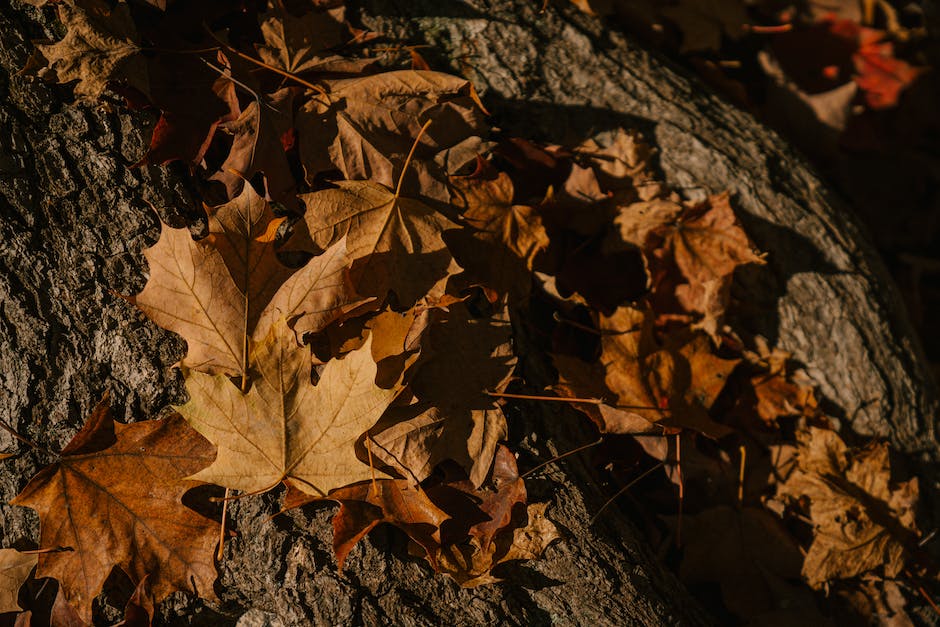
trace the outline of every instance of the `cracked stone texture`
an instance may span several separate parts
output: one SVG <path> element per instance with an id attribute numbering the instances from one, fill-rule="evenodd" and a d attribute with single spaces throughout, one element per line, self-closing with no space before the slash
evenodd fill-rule
<path id="1" fill-rule="evenodd" d="M 448 63 L 476 80 L 501 125 L 519 134 L 562 139 L 620 124 L 640 128 L 661 148 L 660 164 L 673 184 L 733 190 L 757 243 L 771 252 L 770 270 L 742 280 L 742 294 L 761 293 L 745 304 L 742 322 L 796 353 L 816 377 L 833 406 L 860 431 L 886 434 L 900 447 L 936 459 L 933 425 L 937 401 L 914 341 L 878 259 L 843 206 L 774 134 L 640 49 L 583 16 L 565 11 L 538 15 L 531 0 L 475 2 L 362 2 L 363 20 L 380 30 L 413 43 L 423 39 L 435 44 L 439 63 Z M 145 149 L 151 118 L 123 113 L 115 106 L 73 104 L 68 90 L 15 75 L 30 53 L 30 39 L 57 36 L 52 13 L 12 0 L 0 2 L 0 419 L 53 452 L 70 440 L 105 389 L 111 391 L 116 418 L 129 421 L 153 418 L 185 399 L 179 376 L 171 367 L 183 353 L 183 341 L 156 327 L 113 293 L 135 293 L 145 284 L 147 268 L 141 252 L 158 238 L 158 217 L 179 222 L 196 214 L 192 186 L 172 168 L 128 168 Z M 267 520 L 279 509 L 277 493 L 233 502 L 230 512 L 239 536 L 227 544 L 217 587 L 222 603 L 212 607 L 180 592 L 160 605 L 160 623 L 174 625 L 439 624 L 707 624 L 712 621 L 660 564 L 638 531 L 622 513 L 612 508 L 592 527 L 587 523 L 607 497 L 588 467 L 574 455 L 530 483 L 531 500 L 547 500 L 564 536 L 540 561 L 511 567 L 505 574 L 510 583 L 463 591 L 407 555 L 403 535 L 388 527 L 376 531 L 351 554 L 344 572 L 338 572 L 331 551 L 330 506 L 312 507 Z M 547 459 L 584 442 L 584 435 L 568 409 L 552 407 L 511 418 L 512 435 L 531 459 Z M 1 463 L 0 488 L 5 504 L 54 454 L 29 449 L 0 431 L 0 450 L 18 453 Z M 31 510 L 2 505 L 2 546 L 22 545 L 38 538 L 38 520 Z M 102 602 L 97 615 L 102 625 L 118 617 L 118 609 Z M 527 374 L 538 379 L 545 363 L 526 357 Z"/>

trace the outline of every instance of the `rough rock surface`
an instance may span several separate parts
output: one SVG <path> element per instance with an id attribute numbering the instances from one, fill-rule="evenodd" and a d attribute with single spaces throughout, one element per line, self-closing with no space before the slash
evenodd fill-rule
<path id="1" fill-rule="evenodd" d="M 937 398 L 881 265 L 842 205 L 777 137 L 652 57 L 582 16 L 551 11 L 539 16 L 532 0 L 455 2 L 362 2 L 367 24 L 414 42 L 424 38 L 481 86 L 500 124 L 518 133 L 561 138 L 617 125 L 641 127 L 661 150 L 661 166 L 673 184 L 732 190 L 747 215 L 747 228 L 770 255 L 771 271 L 742 282 L 742 295 L 760 285 L 762 298 L 746 309 L 745 323 L 797 354 L 811 369 L 830 401 L 861 431 L 888 434 L 899 447 L 934 458 L 933 423 Z M 110 388 L 117 419 L 146 420 L 185 398 L 179 376 L 170 368 L 183 352 L 182 341 L 156 327 L 113 293 L 134 293 L 144 285 L 147 269 L 140 251 L 157 240 L 158 216 L 170 220 L 197 215 L 186 178 L 163 168 L 129 169 L 145 148 L 147 118 L 120 113 L 114 106 L 72 104 L 69 91 L 15 75 L 30 53 L 32 39 L 57 35 L 52 13 L 11 0 L 0 3 L 0 419 L 52 452 L 67 443 L 104 391 Z M 330 548 L 330 506 L 317 507 L 266 520 L 279 509 L 277 493 L 235 502 L 230 509 L 237 533 L 220 564 L 220 605 L 212 608 L 180 593 L 160 606 L 164 624 L 298 625 L 303 624 L 708 624 L 710 620 L 659 562 L 629 520 L 612 508 L 593 528 L 587 522 L 607 497 L 585 465 L 574 455 L 530 483 L 531 500 L 551 500 L 550 514 L 565 536 L 540 560 L 505 572 L 511 583 L 463 591 L 406 555 L 403 537 L 393 530 L 379 530 L 353 552 L 343 573 L 337 572 Z M 571 412 L 552 409 L 512 417 L 513 437 L 533 431 L 524 444 L 528 454 L 545 460 L 585 441 Z M 0 463 L 0 501 L 8 501 L 55 454 L 29 448 L 0 431 L 0 450 L 19 454 Z M 38 522 L 31 510 L 1 505 L 2 546 L 19 546 L 38 537 Z M 104 604 L 99 617 L 114 620 L 117 610 Z"/>

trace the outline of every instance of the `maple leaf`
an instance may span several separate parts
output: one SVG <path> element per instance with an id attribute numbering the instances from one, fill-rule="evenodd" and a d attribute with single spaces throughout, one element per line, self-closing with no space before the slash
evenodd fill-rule
<path id="1" fill-rule="evenodd" d="M 328 102 L 321 97 L 310 100 L 299 112 L 297 126 L 300 139 L 300 155 L 309 182 L 322 171 L 338 169 L 347 180 L 367 179 L 388 186 L 395 185 L 401 175 L 400 169 L 426 121 L 435 121 L 419 139 L 411 169 L 405 175 L 404 187 L 407 191 L 420 190 L 421 195 L 446 202 L 450 198 L 445 184 L 447 172 L 438 162 L 448 161 L 448 153 L 469 142 L 474 147 L 486 129 L 483 119 L 483 107 L 468 80 L 443 73 L 411 70 L 400 70 L 358 78 L 328 81 Z"/>
<path id="2" fill-rule="evenodd" d="M 544 515 L 546 504 L 526 504 L 527 496 L 523 481 L 519 476 L 515 458 L 506 447 L 500 445 L 496 454 L 492 476 L 492 482 L 496 489 L 476 488 L 467 482 L 451 482 L 428 488 L 429 495 L 457 523 L 464 523 L 463 527 L 457 525 L 442 535 L 443 546 L 435 555 L 427 554 L 427 560 L 436 571 L 447 574 L 463 587 L 473 587 L 500 581 L 491 572 L 494 567 L 507 561 L 538 558 L 549 544 L 559 537 L 556 528 Z"/>
<path id="3" fill-rule="evenodd" d="M 373 474 L 369 466 L 358 459 L 355 445 L 358 438 L 374 424 L 400 391 L 401 386 L 385 389 L 375 385 L 376 367 L 371 355 L 371 340 L 344 357 L 326 364 L 315 387 L 311 382 L 311 363 L 309 349 L 299 346 L 285 321 L 273 325 L 267 339 L 255 346 L 250 359 L 252 384 L 245 393 L 224 376 L 212 376 L 195 371 L 187 372 L 186 385 L 191 400 L 177 409 L 190 424 L 219 448 L 215 463 L 194 475 L 194 479 L 248 492 L 267 491 L 283 480 L 308 494 L 325 495 L 332 489 L 370 478 Z"/>
<path id="4" fill-rule="evenodd" d="M 371 530 L 382 523 L 391 524 L 406 532 L 409 537 L 432 556 L 440 549 L 440 528 L 443 522 L 449 519 L 448 515 L 434 504 L 420 487 L 413 486 L 409 481 L 384 479 L 374 482 L 352 485 L 332 491 L 328 498 L 340 503 L 340 509 L 334 516 L 332 522 L 334 530 L 333 546 L 340 571 L 352 547 Z"/>
<path id="5" fill-rule="evenodd" d="M 442 237 L 444 232 L 457 226 L 446 217 L 420 201 L 400 196 L 384 186 L 371 181 L 341 181 L 338 187 L 300 196 L 306 207 L 305 221 L 297 226 L 295 234 L 299 247 L 316 252 L 327 248 L 346 235 L 348 255 L 354 262 L 350 273 L 355 288 L 360 294 L 384 299 L 390 290 L 397 296 L 399 305 L 409 307 L 429 292 L 433 285 L 452 272 L 452 258 Z"/>
<path id="6" fill-rule="evenodd" d="M 678 306 L 686 312 L 701 314 L 702 318 L 693 327 L 703 329 L 715 339 L 728 302 L 732 275 L 738 266 L 751 263 L 764 264 L 763 258 L 754 252 L 754 246 L 738 223 L 730 204 L 728 193 L 709 197 L 706 202 L 688 208 L 668 200 L 655 200 L 630 204 L 621 208 L 615 220 L 619 237 L 605 240 L 605 247 L 616 250 L 626 245 L 634 246 L 643 251 L 652 279 L 652 294 L 658 314 L 666 313 Z"/>
<path id="7" fill-rule="evenodd" d="M 218 524 L 186 507 L 180 502 L 185 492 L 196 484 L 184 479 L 212 461 L 213 447 L 178 416 L 129 424 L 115 423 L 110 416 L 107 397 L 97 405 L 81 431 L 65 447 L 58 462 L 41 470 L 11 503 L 36 509 L 41 521 L 40 550 L 71 546 L 71 550 L 40 553 L 36 576 L 57 578 L 67 600 L 76 607 L 83 621 L 91 622 L 91 605 L 114 567 L 118 567 L 137 585 L 146 576 L 155 599 L 159 601 L 174 591 L 195 589 L 203 598 L 214 599 L 213 584 L 216 577 L 213 556 L 218 539 Z"/>
<path id="8" fill-rule="evenodd" d="M 708 202 L 688 210 L 676 221 L 659 229 L 658 235 L 663 238 L 663 245 L 667 247 L 682 275 L 692 284 L 704 284 L 711 280 L 720 279 L 730 275 L 738 266 L 749 263 L 764 264 L 763 258 L 754 253 L 754 246 L 738 223 L 730 204 L 728 193 L 709 197 Z"/>
<path id="9" fill-rule="evenodd" d="M 493 173 L 479 177 L 452 177 L 450 181 L 453 188 L 451 203 L 461 209 L 463 219 L 471 228 L 454 231 L 447 237 L 448 244 L 459 264 L 485 284 L 502 293 L 521 292 L 520 296 L 526 296 L 531 282 L 530 275 L 536 255 L 548 247 L 549 239 L 536 208 L 513 203 L 513 184 L 506 173 Z"/>
<path id="10" fill-rule="evenodd" d="M 681 522 L 684 552 L 678 575 L 689 584 L 716 583 L 720 585 L 723 599 L 727 607 L 740 617 L 751 617 L 774 608 L 774 602 L 771 576 L 783 579 L 799 578 L 802 558 L 798 545 L 774 517 L 764 510 L 752 507 L 736 508 L 720 505 L 686 517 Z M 677 519 L 672 518 L 671 522 L 677 525 Z"/>
<path id="11" fill-rule="evenodd" d="M 77 80 L 74 93 L 85 98 L 98 98 L 111 81 L 123 81 L 146 95 L 149 91 L 148 68 L 141 52 L 139 35 L 127 3 L 122 1 L 113 6 L 102 0 L 69 0 L 58 5 L 59 19 L 67 28 L 65 37 L 53 45 L 36 45 L 51 67 L 60 83 L 67 83 Z"/>
<path id="12" fill-rule="evenodd" d="M 308 72 L 359 72 L 374 61 L 367 59 L 349 59 L 327 52 L 349 40 L 349 29 L 345 21 L 345 7 L 341 5 L 322 10 L 312 9 L 299 16 L 293 15 L 280 0 L 270 3 L 269 10 L 261 18 L 260 30 L 265 43 L 257 46 L 258 53 L 267 64 L 293 74 L 302 74 Z"/>
<path id="13" fill-rule="evenodd" d="M 21 610 L 17 600 L 20 587 L 28 578 L 32 569 L 36 566 L 38 558 L 37 554 L 25 554 L 13 549 L 0 549 L 0 613 L 17 612 Z"/>
<path id="14" fill-rule="evenodd" d="M 420 481 L 428 477 L 438 463 L 447 459 L 455 460 L 466 469 L 474 486 L 481 485 L 489 472 L 498 442 L 507 436 L 508 431 L 504 414 L 487 392 L 501 392 L 507 385 L 516 361 L 510 344 L 511 328 L 505 310 L 501 317 L 473 319 L 463 304 L 452 307 L 446 321 L 430 327 L 424 350 L 431 354 L 419 363 L 410 385 L 418 402 L 405 407 L 393 408 L 369 433 L 376 445 L 375 455 L 391 466 Z"/>
<path id="15" fill-rule="evenodd" d="M 587 157 L 602 188 L 609 191 L 629 191 L 641 200 L 652 200 L 662 192 L 662 185 L 655 182 L 655 176 L 651 164 L 655 152 L 642 138 L 637 132 L 618 128 L 615 132 L 600 135 L 582 142 L 575 150 L 576 154 Z"/>
<path id="16" fill-rule="evenodd" d="M 158 242 L 144 252 L 152 271 L 143 291 L 129 299 L 157 324 L 187 339 L 188 352 L 181 365 L 207 372 L 245 376 L 248 340 L 262 341 L 274 320 L 287 316 L 300 331 L 318 330 L 331 321 L 353 297 L 343 275 L 347 262 L 342 240 L 323 254 L 310 260 L 304 268 L 295 271 L 281 264 L 274 252 L 275 234 L 284 218 L 275 218 L 268 203 L 256 193 L 246 184 L 241 194 L 230 202 L 211 210 L 209 218 L 209 236 L 202 240 L 193 240 L 187 229 L 174 229 L 164 224 Z"/>
<path id="17" fill-rule="evenodd" d="M 592 365 L 577 359 L 556 355 L 555 360 L 561 379 L 556 389 L 565 396 L 602 398 L 610 408 L 579 408 L 595 421 L 603 431 L 618 433 L 643 433 L 648 431 L 643 421 L 673 428 L 688 428 L 716 438 L 729 434 L 728 428 L 710 419 L 706 412 L 722 389 L 727 377 L 737 364 L 737 360 L 725 360 L 712 355 L 706 340 L 701 336 L 693 336 L 689 339 L 674 338 L 665 346 L 660 346 L 653 337 L 651 312 L 624 305 L 611 316 L 599 316 L 599 328 L 601 335 L 601 353 L 598 364 Z"/>
<path id="18" fill-rule="evenodd" d="M 234 136 L 230 151 L 220 168 L 210 179 L 219 181 L 225 186 L 229 198 L 237 197 L 246 183 L 256 172 L 263 172 L 267 196 L 272 200 L 289 205 L 294 205 L 296 186 L 286 154 L 285 138 L 289 138 L 293 124 L 292 105 L 293 94 L 291 89 L 286 88 L 277 91 L 269 97 L 253 101 L 243 110 L 237 119 L 220 125 L 220 129 Z"/>
<path id="19" fill-rule="evenodd" d="M 779 487 L 776 498 L 796 503 L 804 498 L 809 500 L 809 515 L 814 526 L 812 543 L 806 555 L 802 573 L 808 583 L 816 589 L 834 579 L 845 579 L 882 567 L 886 577 L 893 578 L 904 568 L 909 543 L 916 537 L 915 510 L 918 494 L 918 483 L 916 478 L 892 487 L 888 446 L 884 444 L 876 444 L 860 451 L 851 451 L 835 432 L 815 427 L 810 427 L 797 433 L 798 445 L 797 467 Z"/>

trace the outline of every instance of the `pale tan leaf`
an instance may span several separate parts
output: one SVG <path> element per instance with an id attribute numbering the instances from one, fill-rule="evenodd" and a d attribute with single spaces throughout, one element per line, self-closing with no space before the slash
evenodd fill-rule
<path id="1" fill-rule="evenodd" d="M 384 389 L 375 385 L 376 366 L 372 358 L 370 340 L 341 359 L 327 362 L 315 387 L 311 383 L 311 362 L 308 348 L 297 346 L 293 333 L 283 321 L 273 326 L 267 339 L 255 347 L 251 358 L 252 386 L 244 393 L 223 375 L 214 377 L 198 372 L 188 372 L 186 385 L 192 399 L 178 410 L 199 431 L 218 446 L 219 452 L 215 462 L 192 478 L 247 492 L 265 491 L 284 479 L 305 493 L 323 496 L 329 490 L 372 477 L 369 466 L 357 458 L 355 444 L 357 439 L 374 424 L 399 392 L 400 388 Z"/>
<path id="2" fill-rule="evenodd" d="M 33 568 L 37 565 L 38 559 L 37 554 L 25 554 L 13 549 L 0 549 L 0 613 L 22 611 L 17 600 L 20 587 L 25 582 Z"/>

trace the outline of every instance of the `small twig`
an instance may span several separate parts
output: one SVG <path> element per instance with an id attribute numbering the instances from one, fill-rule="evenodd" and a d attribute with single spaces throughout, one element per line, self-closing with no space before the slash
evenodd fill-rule
<path id="1" fill-rule="evenodd" d="M 488 396 L 499 398 L 505 398 L 527 400 L 576 403 L 582 403 L 598 405 L 607 405 L 612 408 L 633 410 L 654 411 L 662 413 L 670 413 L 671 409 L 651 406 L 612 404 L 608 403 L 603 399 L 597 398 L 569 397 L 550 396 L 504 393 L 500 393 L 491 391 L 484 391 Z"/>
<path id="2" fill-rule="evenodd" d="M 35 450 L 46 452 L 49 452 L 44 448 L 32 440 L 20 434 L 8 424 L 1 420 L 0 421 L 0 428 L 8 432 L 11 436 L 27 445 Z"/>
<path id="3" fill-rule="evenodd" d="M 676 448 L 676 470 L 678 482 L 678 513 L 676 533 L 676 546 L 681 548 L 681 533 L 683 512 L 684 494 L 684 487 L 681 463 L 681 434 L 675 434 Z"/>
<path id="4" fill-rule="evenodd" d="M 579 447 L 553 458 L 538 465 L 521 475 L 520 478 L 524 478 L 534 473 L 547 465 L 554 463 L 569 456 L 600 444 L 603 440 L 603 438 L 599 438 L 598 440 Z"/>
<path id="5" fill-rule="evenodd" d="M 20 553 L 25 554 L 43 554 L 65 552 L 71 552 L 75 550 L 71 547 L 66 547 L 58 546 L 60 547 L 45 548 L 41 549 L 27 550 L 19 551 Z"/>
<path id="6" fill-rule="evenodd" d="M 372 496 L 377 497 L 378 495 L 378 489 L 372 451 L 372 438 L 367 435 L 366 440 L 368 456 L 368 461 L 371 473 Z"/>
<path id="7" fill-rule="evenodd" d="M 746 458 L 746 447 L 742 444 L 739 448 L 740 452 L 740 459 L 738 483 L 738 502 L 739 506 L 743 503 L 744 489 L 744 482 Z"/>
<path id="8" fill-rule="evenodd" d="M 595 335 L 602 335 L 601 331 L 587 325 L 562 317 L 558 312 L 554 312 L 553 317 L 557 322 L 568 325 Z"/>
<path id="9" fill-rule="evenodd" d="M 747 24 L 744 25 L 744 30 L 757 34 L 781 34 L 789 32 L 793 30 L 793 25 L 788 23 L 774 26 L 751 25 Z"/>
<path id="10" fill-rule="evenodd" d="M 940 608 L 933 600 L 930 596 L 924 589 L 922 585 L 917 585 L 917 589 L 918 591 L 932 608 L 936 614 L 940 615 Z"/>
<path id="11" fill-rule="evenodd" d="M 591 519 L 589 523 L 589 526 L 593 524 L 599 515 L 616 499 L 634 485 L 647 476 L 658 469 L 664 466 L 664 462 L 660 462 L 643 473 L 634 479 L 615 494 L 599 509 Z"/>
<path id="12" fill-rule="evenodd" d="M 223 502 L 221 518 L 219 544 L 217 554 L 217 560 L 221 560 L 223 557 L 225 538 L 227 515 L 228 502 L 229 502 L 230 489 L 226 488 Z"/>
<path id="13" fill-rule="evenodd" d="M 556 402 L 585 403 L 599 405 L 604 404 L 603 399 L 593 398 L 564 397 L 506 393 L 486 391 L 486 395 L 497 398 L 505 398 L 527 400 L 547 401 Z"/>

